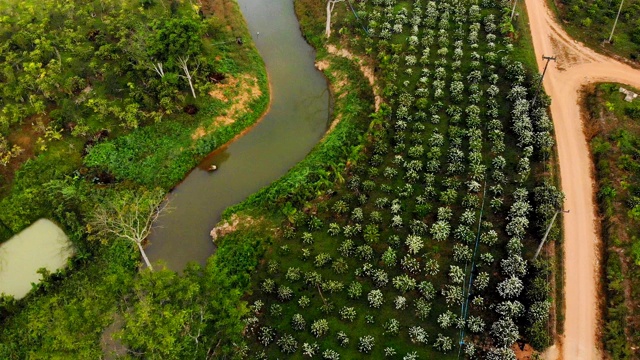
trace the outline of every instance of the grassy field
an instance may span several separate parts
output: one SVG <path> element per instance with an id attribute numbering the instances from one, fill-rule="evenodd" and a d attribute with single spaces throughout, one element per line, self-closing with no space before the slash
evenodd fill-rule
<path id="1" fill-rule="evenodd" d="M 603 307 L 605 320 L 603 339 L 605 348 L 614 359 L 636 359 L 640 354 L 632 345 L 640 342 L 640 314 L 637 310 L 640 293 L 640 218 L 638 214 L 640 207 L 640 190 L 639 186 L 640 174 L 637 157 L 640 152 L 640 100 L 637 99 L 630 103 L 623 100 L 624 95 L 618 91 L 620 84 L 600 84 L 586 91 L 585 102 L 590 116 L 587 129 L 596 169 L 599 209 L 603 222 L 602 226 L 604 275 L 608 281 L 603 282 L 606 301 Z"/>

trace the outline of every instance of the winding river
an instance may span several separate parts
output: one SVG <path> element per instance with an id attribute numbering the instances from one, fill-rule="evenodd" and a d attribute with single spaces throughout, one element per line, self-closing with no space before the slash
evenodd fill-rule
<path id="1" fill-rule="evenodd" d="M 163 260 L 169 269 L 182 270 L 188 261 L 204 262 L 216 250 L 209 234 L 226 208 L 237 203 L 285 174 L 291 167 L 304 158 L 321 138 L 327 129 L 329 122 L 330 97 L 326 78 L 314 66 L 315 50 L 305 42 L 301 35 L 292 0 L 238 0 L 241 9 L 257 47 L 265 62 L 271 85 L 271 107 L 260 123 L 244 136 L 208 157 L 170 193 L 169 199 L 172 210 L 160 218 L 150 237 L 150 243 L 146 249 L 151 261 Z M 212 164 L 217 165 L 218 170 L 211 173 L 205 170 Z"/>

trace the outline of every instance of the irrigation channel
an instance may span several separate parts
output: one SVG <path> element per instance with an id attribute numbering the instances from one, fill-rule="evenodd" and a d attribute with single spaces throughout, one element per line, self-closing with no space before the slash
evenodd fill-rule
<path id="1" fill-rule="evenodd" d="M 271 107 L 261 122 L 246 134 L 228 146 L 213 153 L 186 177 L 169 195 L 171 211 L 160 217 L 149 239 L 147 253 L 152 263 L 162 259 L 171 270 L 182 270 L 189 261 L 204 262 L 216 249 L 209 234 L 226 208 L 241 201 L 253 193 L 282 176 L 293 166 L 304 158 L 321 138 L 327 129 L 329 122 L 330 98 L 327 81 L 323 74 L 314 67 L 315 51 L 302 37 L 292 0 L 272 0 L 268 1 L 238 0 L 241 9 L 257 47 L 265 62 L 271 86 Z M 213 173 L 206 170 L 214 163 L 219 169 Z"/>

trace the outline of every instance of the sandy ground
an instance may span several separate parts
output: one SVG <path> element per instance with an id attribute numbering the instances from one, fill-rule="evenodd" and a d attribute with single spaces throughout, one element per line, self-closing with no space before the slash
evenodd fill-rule
<path id="1" fill-rule="evenodd" d="M 550 63 L 543 85 L 552 99 L 551 110 L 554 120 L 563 190 L 566 196 L 565 208 L 572 211 L 564 217 L 565 257 L 565 331 L 562 348 L 554 358 L 561 358 L 566 360 L 601 359 L 596 335 L 598 323 L 597 295 L 598 283 L 598 257 L 597 250 L 599 239 L 596 232 L 596 213 L 591 160 L 584 134 L 579 103 L 579 90 L 588 83 L 605 82 L 619 82 L 640 88 L 640 70 L 636 70 L 627 65 L 595 52 L 572 39 L 555 21 L 544 0 L 526 0 L 534 46 L 540 70 L 545 66 L 541 56 L 557 56 L 557 63 Z"/>
<path id="2" fill-rule="evenodd" d="M 350 60 L 356 61 L 358 65 L 361 71 L 372 87 L 374 92 L 375 102 L 375 110 L 378 111 L 382 102 L 382 99 L 380 95 L 380 90 L 377 85 L 374 74 L 374 70 L 369 66 L 360 61 L 353 60 L 357 58 L 346 49 L 337 49 L 335 45 L 330 44 L 326 46 L 328 53 L 346 58 Z M 321 70 L 324 70 L 320 67 L 317 67 Z"/>
<path id="3" fill-rule="evenodd" d="M 334 44 L 330 44 L 325 47 L 330 54 L 346 58 L 353 61 L 358 65 L 360 70 L 365 77 L 367 79 L 373 90 L 375 102 L 375 111 L 379 110 L 382 103 L 381 91 L 376 81 L 373 68 L 372 68 L 359 59 L 346 49 L 338 49 Z M 343 90 L 346 85 L 346 80 L 344 76 L 337 75 L 336 81 L 331 86 L 336 94 L 340 93 L 339 97 L 345 96 L 346 94 Z M 342 118 L 341 114 L 337 114 L 320 142 L 323 142 L 333 131 Z M 315 63 L 316 68 L 321 71 L 324 71 L 330 68 L 330 62 L 327 60 L 322 60 Z"/>

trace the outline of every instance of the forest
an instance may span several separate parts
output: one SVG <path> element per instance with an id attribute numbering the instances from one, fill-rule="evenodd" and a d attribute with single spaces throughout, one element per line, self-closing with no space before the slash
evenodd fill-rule
<path id="1" fill-rule="evenodd" d="M 243 47 L 235 41 L 247 36 L 237 19 L 232 23 L 213 17 L 205 17 L 199 7 L 175 1 L 97 1 L 93 2 L 17 1 L 1 7 L 2 70 L 2 112 L 0 116 L 0 173 L 1 183 L 0 238 L 4 240 L 38 218 L 52 215 L 61 200 L 46 191 L 48 181 L 68 185 L 72 182 L 103 184 L 130 182 L 131 186 L 170 189 L 204 156 L 256 120 L 266 107 L 268 100 L 266 76 L 258 54 L 250 45 Z M 232 103 L 206 95 L 220 82 L 246 73 L 239 85 L 225 88 L 230 98 L 246 82 L 252 82 L 264 90 L 230 126 L 211 120 L 228 111 Z"/>
<path id="2" fill-rule="evenodd" d="M 46 217 L 60 225 L 72 242 L 76 253 L 65 268 L 55 273 L 41 272 L 45 281 L 33 285 L 30 294 L 19 301 L 9 296 L 0 297 L 0 359 L 52 358 L 101 358 L 100 335 L 112 322 L 120 307 L 126 309 L 138 281 L 139 253 L 132 242 L 112 235 L 108 236 L 90 225 L 96 214 L 112 205 L 136 199 L 147 208 L 156 208 L 166 192 L 182 179 L 206 155 L 258 120 L 268 105 L 269 91 L 264 65 L 251 40 L 235 1 L 212 1 L 201 6 L 189 1 L 154 0 L 102 1 L 13 1 L 0 3 L 0 57 L 2 61 L 0 131 L 0 242 L 5 241 L 39 218 Z M 237 93 L 256 87 L 257 96 L 249 98 L 242 111 L 232 111 Z M 212 89 L 221 96 L 209 95 Z M 129 213 L 136 209 L 124 206 Z"/>

